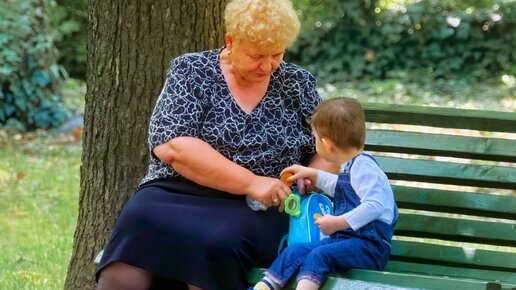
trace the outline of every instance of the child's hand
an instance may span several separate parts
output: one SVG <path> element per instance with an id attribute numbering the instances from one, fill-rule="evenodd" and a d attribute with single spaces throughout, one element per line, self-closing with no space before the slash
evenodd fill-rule
<path id="1" fill-rule="evenodd" d="M 343 217 L 339 216 L 328 215 L 324 215 L 316 218 L 315 223 L 318 226 L 322 233 L 326 235 L 330 235 L 340 230 L 343 230 L 349 228 L 349 224 L 347 222 Z"/>
<path id="2" fill-rule="evenodd" d="M 285 174 L 289 173 L 294 174 L 288 178 L 287 181 L 292 182 L 296 180 L 307 180 L 312 185 L 316 183 L 317 176 L 318 170 L 313 168 L 301 166 L 299 165 L 294 165 L 284 169 L 281 173 L 282 177 Z"/>

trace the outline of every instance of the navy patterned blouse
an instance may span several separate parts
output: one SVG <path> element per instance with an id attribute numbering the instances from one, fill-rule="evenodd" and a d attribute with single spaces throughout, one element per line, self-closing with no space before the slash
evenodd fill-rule
<path id="1" fill-rule="evenodd" d="M 278 177 L 282 169 L 293 164 L 306 164 L 315 153 L 314 140 L 307 120 L 321 100 L 315 88 L 315 80 L 311 74 L 295 65 L 282 62 L 277 70 L 272 75 L 264 97 L 253 111 L 249 113 L 244 112 L 235 101 L 228 87 L 221 70 L 219 56 L 222 50 L 218 49 L 197 53 L 185 54 L 173 60 L 163 89 L 158 99 L 150 121 L 148 140 L 151 152 L 153 148 L 174 138 L 182 136 L 196 137 L 206 142 L 225 157 L 259 175 L 273 177 Z M 151 154 L 149 169 L 141 184 L 158 179 L 181 176 L 174 169 Z"/>

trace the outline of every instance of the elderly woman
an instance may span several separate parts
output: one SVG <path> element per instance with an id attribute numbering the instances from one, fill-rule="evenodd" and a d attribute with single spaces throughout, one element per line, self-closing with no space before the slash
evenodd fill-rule
<path id="1" fill-rule="evenodd" d="M 287 230 L 288 217 L 272 207 L 282 210 L 281 202 L 291 193 L 289 188 L 277 179 L 282 169 L 293 164 L 305 164 L 327 169 L 332 166 L 315 155 L 314 143 L 307 120 L 321 99 L 315 89 L 315 80 L 307 71 L 282 61 L 285 48 L 291 45 L 297 37 L 300 25 L 290 0 L 233 0 L 225 9 L 226 35 L 224 48 L 197 53 L 186 54 L 173 60 L 166 81 L 151 118 L 149 132 L 150 166 L 137 191 L 121 212 L 99 266 L 97 274 L 99 289 L 150 289 L 163 285 L 169 289 L 178 289 L 180 283 L 192 289 L 243 289 L 247 286 L 246 273 L 251 267 L 268 265 L 276 255 L 279 242 Z M 270 208 L 265 211 L 256 211 L 246 206 L 246 196 Z"/>

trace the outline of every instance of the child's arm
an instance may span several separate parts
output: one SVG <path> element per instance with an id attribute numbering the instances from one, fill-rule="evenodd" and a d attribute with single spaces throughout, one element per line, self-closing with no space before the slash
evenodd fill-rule
<path id="1" fill-rule="evenodd" d="M 316 218 L 315 223 L 319 228 L 323 234 L 328 235 L 330 235 L 338 231 L 343 230 L 344 230 L 350 227 L 351 226 L 347 223 L 346 219 L 341 216 L 325 215 Z"/>
<path id="2" fill-rule="evenodd" d="M 317 177 L 318 171 L 317 169 L 303 166 L 299 165 L 293 165 L 291 166 L 286 168 L 280 173 L 280 177 L 287 173 L 291 173 L 292 174 L 287 180 L 287 181 L 292 182 L 299 179 L 308 179 L 314 183 Z"/>
<path id="3" fill-rule="evenodd" d="M 337 183 L 338 175 L 319 170 L 315 184 L 316 187 L 320 189 L 325 193 L 333 197 L 335 192 L 335 188 Z"/>
<path id="4" fill-rule="evenodd" d="M 316 187 L 320 189 L 328 195 L 333 196 L 338 176 L 335 174 L 329 173 L 325 171 L 316 169 L 314 168 L 297 165 L 294 165 L 284 169 L 281 173 L 281 175 L 288 173 L 294 174 L 286 180 L 290 182 L 300 179 L 309 179 Z"/>
<path id="5" fill-rule="evenodd" d="M 361 204 L 352 210 L 340 216 L 346 220 L 349 225 L 353 230 L 357 230 L 369 223 L 379 218 L 388 208 L 393 207 L 393 201 L 392 192 L 387 178 L 381 169 L 371 160 L 366 157 L 363 159 L 357 160 L 351 170 L 351 185 L 360 198 Z"/>

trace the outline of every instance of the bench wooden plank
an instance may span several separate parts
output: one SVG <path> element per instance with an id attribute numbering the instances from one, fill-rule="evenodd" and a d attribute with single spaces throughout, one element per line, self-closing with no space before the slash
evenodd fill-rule
<path id="1" fill-rule="evenodd" d="M 510 194 L 500 195 L 499 189 L 509 189 L 516 193 L 516 164 L 516 159 L 516 138 L 510 134 L 500 134 L 498 138 L 459 136 L 444 133 L 432 134 L 421 132 L 409 132 L 371 129 L 367 131 L 366 150 L 382 153 L 386 152 L 419 155 L 473 159 L 471 164 L 380 156 L 376 158 L 391 180 L 427 182 L 432 189 L 419 188 L 415 186 L 393 186 L 395 197 L 400 208 L 420 210 L 425 212 L 402 211 L 396 231 L 391 258 L 385 271 L 351 270 L 343 274 L 330 275 L 321 289 L 354 289 L 355 285 L 361 289 L 385 289 L 375 283 L 384 283 L 401 287 L 405 286 L 429 289 L 510 289 L 516 288 L 516 253 L 472 248 L 472 246 L 462 246 L 461 242 L 471 242 L 487 245 L 501 245 L 516 248 L 516 197 Z M 516 133 L 516 113 L 413 106 L 374 104 L 363 104 L 367 122 L 465 129 L 495 132 Z M 461 185 L 486 188 L 491 194 L 442 189 L 442 184 Z M 503 222 L 486 219 L 444 217 L 439 213 L 455 213 L 465 215 L 501 218 L 507 220 Z M 438 243 L 439 239 L 457 242 L 452 246 L 431 244 Z M 290 281 L 288 289 L 293 289 L 295 282 Z M 261 279 L 261 270 L 254 278 Z M 491 161 L 503 161 L 502 165 Z M 474 160 L 484 160 L 488 162 L 479 162 Z M 424 238 L 438 239 L 432 241 Z M 411 239 L 402 236 L 418 238 Z"/>
<path id="2" fill-rule="evenodd" d="M 516 189 L 516 169 L 509 167 L 469 164 L 442 162 L 427 160 L 406 159 L 394 157 L 375 156 L 380 166 L 391 179 L 437 183 L 461 185 L 498 188 L 511 189 Z"/>
<path id="3" fill-rule="evenodd" d="M 421 263 L 415 263 L 399 261 L 391 261 L 387 265 L 385 270 L 393 272 L 407 272 L 425 274 L 431 275 L 448 276 L 463 278 L 480 279 L 488 281 L 500 281 L 503 283 L 512 284 L 516 284 L 516 272 L 507 272 L 468 268 L 454 267 Z"/>
<path id="4" fill-rule="evenodd" d="M 458 213 L 472 213 L 479 215 L 512 219 L 516 220 L 516 198 L 511 195 L 499 195 L 445 190 L 422 188 L 406 186 L 392 185 L 396 201 L 400 207 L 431 210 Z M 497 214 L 501 214 L 499 217 Z"/>
<path id="5" fill-rule="evenodd" d="M 409 273 L 399 273 L 383 271 L 378 271 L 360 270 L 354 269 L 342 274 L 334 274 L 328 275 L 320 289 L 323 290 L 335 290 L 372 289 L 376 290 L 385 289 L 409 289 L 417 284 L 418 289 L 436 289 L 479 290 L 497 290 L 501 289 L 500 283 L 473 279 L 450 277 L 441 277 L 428 275 Z M 264 269 L 253 268 L 248 276 L 248 281 L 253 284 L 259 281 L 263 276 Z M 294 278 L 282 289 L 295 289 L 296 283 Z"/>
<path id="6" fill-rule="evenodd" d="M 406 258 L 411 258 L 415 260 L 421 260 L 438 262 L 442 264 L 455 264 L 468 265 L 471 267 L 475 266 L 480 268 L 504 271 L 516 271 L 516 253 L 504 252 L 476 249 L 468 247 L 458 247 L 454 246 L 440 245 L 411 241 L 393 240 L 392 247 L 391 258 L 397 257 Z"/>
<path id="7" fill-rule="evenodd" d="M 511 162 L 516 162 L 516 147 L 513 140 L 490 138 L 476 137 L 456 136 L 440 134 L 433 134 L 387 130 L 368 130 L 366 136 L 366 150 L 373 151 L 390 152 L 442 156 L 488 160 Z"/>
<path id="8" fill-rule="evenodd" d="M 398 105 L 370 103 L 363 104 L 367 122 L 429 126 L 447 128 L 456 128 L 478 130 L 483 131 L 516 133 L 516 114 L 511 112 L 505 112 L 478 110 L 470 110 L 450 108 L 440 108 L 434 107 Z"/>
<path id="9" fill-rule="evenodd" d="M 444 217 L 430 216 L 419 214 L 400 214 L 399 220 L 396 227 L 397 235 L 404 235 L 422 237 L 473 242 L 497 245 L 512 246 L 516 245 L 516 222 L 512 223 L 507 223 L 450 218 Z"/>
<path id="10" fill-rule="evenodd" d="M 473 279 L 469 279 L 444 276 L 423 275 L 421 274 L 380 271 L 361 270 L 355 269 L 342 274 L 342 276 L 349 279 L 363 280 L 405 287 L 413 287 L 415 286 L 422 289 L 433 289 L 437 290 L 446 289 L 462 290 L 483 289 L 495 290 L 496 289 L 501 289 L 501 284 L 493 281 L 484 281 Z M 336 282 L 335 284 L 337 287 L 339 279 L 334 278 Z M 332 290 L 336 288 L 328 288 Z"/>

